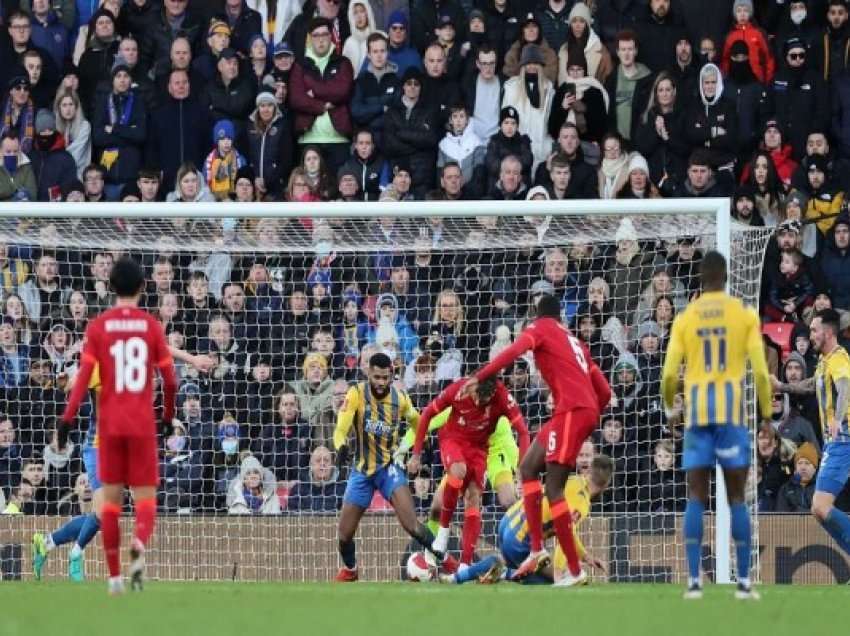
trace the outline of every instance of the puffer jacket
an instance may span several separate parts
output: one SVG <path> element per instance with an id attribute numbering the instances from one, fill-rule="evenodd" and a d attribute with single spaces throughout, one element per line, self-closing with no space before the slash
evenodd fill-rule
<path id="1" fill-rule="evenodd" d="M 743 25 L 735 24 L 726 38 L 721 57 L 721 65 L 724 75 L 728 75 L 730 67 L 731 47 L 736 41 L 742 41 L 748 46 L 750 65 L 753 72 L 761 83 L 766 84 L 772 80 L 776 71 L 776 64 L 765 33 L 749 22 Z"/>

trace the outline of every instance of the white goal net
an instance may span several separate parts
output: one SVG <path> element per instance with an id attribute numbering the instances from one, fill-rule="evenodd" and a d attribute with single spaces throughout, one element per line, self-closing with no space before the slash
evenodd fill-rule
<path id="1" fill-rule="evenodd" d="M 0 558 L 19 559 L 10 578 L 32 575 L 27 546 L 32 531 L 51 532 L 67 517 L 88 512 L 91 494 L 81 457 L 91 408 L 84 405 L 69 457 L 51 447 L 52 431 L 75 375 L 86 322 L 113 301 L 106 283 L 111 262 L 129 252 L 145 266 L 148 278 L 143 304 L 160 319 L 172 346 L 215 358 L 209 374 L 180 363 L 175 435 L 161 440 L 160 516 L 149 560 L 152 576 L 165 579 L 328 580 L 338 567 L 335 523 L 348 475 L 334 469 L 331 437 L 347 387 L 363 379 L 364 360 L 383 350 L 394 360 L 395 385 L 407 391 L 420 411 L 449 382 L 476 369 L 509 343 L 526 323 L 534 294 L 551 292 L 561 299 L 565 322 L 585 341 L 613 387 L 615 400 L 580 457 L 578 470 L 586 469 L 594 453 L 609 454 L 616 464 L 613 485 L 595 504 L 580 533 L 589 551 L 607 563 L 610 581 L 680 581 L 685 568 L 679 521 L 688 495 L 680 465 L 682 422 L 666 420 L 659 393 L 660 370 L 671 321 L 698 289 L 699 255 L 719 245 L 730 255 L 730 291 L 756 305 L 767 231 L 717 227 L 718 202 L 681 204 L 669 201 L 570 204 L 502 203 L 484 203 L 374 204 L 343 208 L 268 206 L 260 219 L 227 206 L 228 218 L 210 218 L 211 207 L 183 205 L 181 218 L 172 218 L 174 207 L 113 206 L 111 218 L 5 217 L 0 223 L 3 322 L 0 326 L 0 374 L 3 420 L 13 435 L 0 436 L 0 448 L 15 446 L 18 460 L 0 463 L 0 494 L 7 501 L 19 497 L 24 515 L 0 519 Z M 362 579 L 397 580 L 408 542 L 386 502 L 376 496 L 357 536 Z M 551 401 L 530 357 L 517 362 L 503 376 L 533 433 L 548 419 Z M 436 442 L 429 440 L 421 471 L 409 483 L 423 520 L 443 473 Z M 489 489 L 483 501 L 484 528 L 478 554 L 496 551 L 496 529 L 507 502 Z M 87 549 L 88 576 L 103 575 L 98 539 Z M 65 576 L 66 554 L 62 548 L 50 556 L 46 576 Z M 711 575 L 715 567 L 713 516 L 708 518 L 706 568 Z M 454 535 L 459 537 L 463 506 L 459 504 Z M 52 205 L 48 214 L 66 213 Z"/>

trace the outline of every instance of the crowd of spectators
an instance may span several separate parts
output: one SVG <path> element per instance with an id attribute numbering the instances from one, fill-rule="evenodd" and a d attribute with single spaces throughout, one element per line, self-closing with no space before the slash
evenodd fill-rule
<path id="1" fill-rule="evenodd" d="M 1 0 L 0 201 L 175 202 L 499 200 L 731 197 L 733 218 L 741 225 L 775 227 L 765 258 L 760 309 L 766 322 L 788 323 L 788 343 L 765 342 L 778 379 L 806 378 L 815 371 L 806 328 L 816 308 L 850 309 L 850 216 L 844 210 L 844 194 L 850 182 L 850 30 L 847 0 L 162 0 Z M 649 240 L 625 219 L 605 244 L 552 243 L 557 218 L 477 219 L 460 224 L 434 219 L 415 228 L 389 217 L 359 222 L 201 220 L 188 218 L 169 225 L 142 258 L 151 278 L 144 302 L 160 318 L 172 345 L 216 359 L 212 373 L 181 367 L 180 424 L 163 443 L 161 504 L 165 509 L 276 513 L 285 510 L 336 511 L 345 479 L 333 466 L 330 437 L 347 385 L 363 378 L 363 363 L 374 350 L 391 351 L 399 381 L 421 409 L 444 385 L 485 361 L 523 326 L 535 293 L 554 293 L 563 299 L 565 320 L 588 345 L 613 384 L 615 398 L 593 447 L 615 458 L 617 478 L 601 507 L 615 511 L 674 512 L 684 509 L 684 481 L 676 467 L 681 449 L 681 417 L 666 420 L 658 398 L 659 372 L 671 321 L 698 289 L 699 238 L 684 235 L 672 243 Z M 3 246 L 0 369 L 5 418 L 0 423 L 0 494 L 13 508 L 36 513 L 83 509 L 90 504 L 77 446 L 59 454 L 50 433 L 73 376 L 86 321 L 113 301 L 106 280 L 115 253 L 106 250 L 42 249 L 22 242 Z M 812 396 L 776 395 L 772 425 L 759 430 L 758 503 L 762 510 L 803 510 L 819 460 L 820 425 Z M 505 376 L 533 429 L 547 418 L 547 395 L 530 360 L 521 360 Z M 257 253 L 179 251 L 187 231 L 222 245 L 248 235 Z M 536 248 L 487 250 L 487 237 L 499 233 L 532 236 Z M 424 508 L 441 470 L 437 456 L 412 483 Z M 86 232 L 45 224 L 38 245 L 60 245 L 62 232 Z M 359 254 L 332 250 L 341 235 L 361 237 Z M 310 253 L 277 251 L 294 236 L 315 247 Z M 104 229 L 120 236 L 134 226 L 116 217 Z M 450 236 L 461 236 L 462 252 L 442 249 Z"/>

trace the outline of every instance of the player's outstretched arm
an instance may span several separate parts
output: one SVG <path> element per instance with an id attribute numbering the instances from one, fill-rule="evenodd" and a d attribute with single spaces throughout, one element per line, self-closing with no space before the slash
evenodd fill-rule
<path id="1" fill-rule="evenodd" d="M 202 373 L 207 373 L 214 367 L 216 363 L 215 359 L 207 355 L 194 355 L 182 349 L 169 345 L 169 350 L 174 359 L 181 361 L 195 368 Z"/>
<path id="2" fill-rule="evenodd" d="M 430 402 L 422 412 L 419 418 L 413 449 L 413 456 L 420 455 L 423 447 L 425 437 L 430 428 L 430 424 L 433 418 L 450 407 L 466 380 L 462 378 L 454 382 L 440 393 L 435 399 Z"/>
<path id="3" fill-rule="evenodd" d="M 75 377 L 75 380 L 66 407 L 57 425 L 57 444 L 60 451 L 66 447 L 69 434 L 80 405 L 87 391 L 90 379 L 96 365 L 96 359 L 88 353 L 84 353 L 81 357 L 82 363 Z"/>
<path id="4" fill-rule="evenodd" d="M 473 376 L 477 380 L 482 380 L 495 374 L 509 365 L 520 356 L 527 351 L 533 348 L 535 344 L 534 338 L 525 330 L 517 337 L 516 341 L 504 350 L 486 365 L 477 371 Z"/>

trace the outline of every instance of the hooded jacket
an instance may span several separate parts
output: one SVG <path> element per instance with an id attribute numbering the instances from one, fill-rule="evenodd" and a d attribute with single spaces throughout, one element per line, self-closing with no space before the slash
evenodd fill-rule
<path id="1" fill-rule="evenodd" d="M 781 412 L 772 416 L 771 425 L 781 438 L 789 440 L 798 446 L 806 442 L 810 442 L 815 448 L 820 449 L 820 444 L 815 434 L 812 424 L 791 408 L 788 394 L 783 394 L 783 406 Z"/>
<path id="2" fill-rule="evenodd" d="M 535 108 L 527 95 L 526 82 L 526 67 L 522 67 L 518 76 L 510 78 L 505 84 L 502 107 L 513 106 L 519 114 L 519 132 L 527 135 L 531 141 L 532 152 L 534 159 L 532 170 L 541 162 L 545 161 L 551 149 L 552 140 L 548 132 L 548 122 L 556 89 L 551 81 L 543 74 L 538 74 L 538 80 L 540 97 L 539 106 Z"/>
<path id="3" fill-rule="evenodd" d="M 685 135 L 692 146 L 706 149 L 710 155 L 713 166 L 717 167 L 735 161 L 738 148 L 738 115 L 735 110 L 735 104 L 724 96 L 723 77 L 715 64 L 707 64 L 701 69 L 699 81 L 699 91 L 700 99 L 691 105 L 685 118 Z M 717 87 L 715 95 L 710 99 L 704 94 L 703 80 L 711 71 L 717 74 Z"/>
<path id="4" fill-rule="evenodd" d="M 833 305 L 836 309 L 850 309 L 850 248 L 839 249 L 835 242 L 835 225 L 828 232 L 818 255 L 820 271 L 824 281 L 828 286 Z M 846 225 L 850 223 L 850 218 L 844 215 L 840 217 L 840 222 Z"/>
<path id="5" fill-rule="evenodd" d="M 367 37 L 379 29 L 375 22 L 375 17 L 369 0 L 352 0 L 348 5 L 347 15 L 351 33 L 345 41 L 343 48 L 342 55 L 350 60 L 354 71 L 356 77 L 367 57 Z M 355 27 L 354 8 L 357 5 L 361 5 L 365 8 L 368 20 L 366 28 L 361 30 Z"/>
<path id="6" fill-rule="evenodd" d="M 256 514 L 267 515 L 273 515 L 280 514 L 280 504 L 276 490 L 276 481 L 273 473 L 268 468 L 263 468 L 259 461 L 253 456 L 248 456 L 242 462 L 239 475 L 228 484 L 226 502 L 228 514 L 235 515 L 255 514 L 246 500 L 243 482 L 245 475 L 252 470 L 259 471 L 262 477 L 261 486 L 261 496 L 262 500 L 260 508 Z"/>

